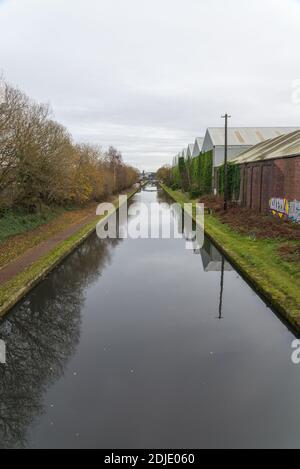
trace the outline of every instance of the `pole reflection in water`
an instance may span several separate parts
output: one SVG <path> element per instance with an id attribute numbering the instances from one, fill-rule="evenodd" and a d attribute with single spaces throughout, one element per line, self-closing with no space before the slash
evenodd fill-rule
<path id="1" fill-rule="evenodd" d="M 225 258 L 210 241 L 207 237 L 206 237 L 202 248 L 194 248 L 194 255 L 201 255 L 203 267 L 204 272 L 221 272 L 220 289 L 218 319 L 223 319 L 222 312 L 223 305 L 224 283 L 224 272 L 233 270 L 231 265 L 225 260 Z M 178 224 L 178 231 L 184 234 L 185 239 L 190 241 L 195 242 L 194 231 L 195 233 L 195 222 L 192 223 L 193 230 L 192 234 L 188 227 L 188 224 L 184 224 L 183 210 L 179 206 L 175 206 L 172 208 L 172 212 Z"/>

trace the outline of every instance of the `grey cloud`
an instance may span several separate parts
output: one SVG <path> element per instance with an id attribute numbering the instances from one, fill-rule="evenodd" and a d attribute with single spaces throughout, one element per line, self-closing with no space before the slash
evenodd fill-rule
<path id="1" fill-rule="evenodd" d="M 300 12 L 299 2 L 292 0 L 212 0 L 208 1 L 190 0 L 84 0 L 8 0 L 0 3 L 0 66 L 6 77 L 36 99 L 51 102 L 56 118 L 68 127 L 76 140 L 89 141 L 107 146 L 112 143 L 119 147 L 126 159 L 141 168 L 154 169 L 161 164 L 171 161 L 173 154 L 202 134 L 207 126 L 223 125 L 220 116 L 226 111 L 231 112 L 233 125 L 299 125 L 299 107 L 291 104 L 292 81 L 300 77 L 298 55 Z"/>

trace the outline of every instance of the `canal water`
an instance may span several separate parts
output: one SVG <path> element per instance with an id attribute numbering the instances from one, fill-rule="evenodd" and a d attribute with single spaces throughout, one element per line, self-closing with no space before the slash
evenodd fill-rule
<path id="1" fill-rule="evenodd" d="M 160 448 L 300 447 L 300 367 L 291 362 L 293 334 L 220 254 L 207 239 L 202 250 L 186 250 L 185 239 L 121 240 L 100 240 L 94 234 L 52 273 L 7 316 L 0 322 L 0 338 L 6 342 L 7 364 L 0 366 L 0 448 Z M 138 192 L 133 202 L 173 203 L 159 190 Z"/>

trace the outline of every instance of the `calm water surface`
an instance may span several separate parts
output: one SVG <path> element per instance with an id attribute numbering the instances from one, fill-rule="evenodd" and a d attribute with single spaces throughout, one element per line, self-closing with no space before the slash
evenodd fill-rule
<path id="1" fill-rule="evenodd" d="M 0 365 L 0 448 L 157 448 L 300 447 L 300 367 L 291 364 L 291 344 L 294 336 L 211 244 L 207 239 L 202 251 L 185 250 L 185 240 L 99 240 L 94 234 L 44 281 L 0 323 L 0 338 L 7 343 L 7 365 Z M 135 202 L 167 202 L 163 193 L 143 191 L 135 196 Z"/>

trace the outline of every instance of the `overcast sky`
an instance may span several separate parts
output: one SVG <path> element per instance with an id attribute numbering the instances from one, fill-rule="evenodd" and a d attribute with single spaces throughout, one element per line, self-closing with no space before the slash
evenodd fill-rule
<path id="1" fill-rule="evenodd" d="M 18 86 L 36 100 L 51 103 L 56 119 L 67 126 L 75 140 L 101 144 L 104 149 L 111 143 L 122 151 L 125 160 L 142 169 L 151 170 L 171 161 L 173 156 L 196 137 L 203 135 L 207 127 L 223 125 L 220 115 L 226 112 L 232 113 L 231 126 L 245 126 L 300 125 L 300 105 L 292 102 L 292 83 L 300 77 L 299 45 L 300 41 L 300 2 L 295 0 L 63 0 L 0 0 L 0 68 L 8 81 Z"/>

